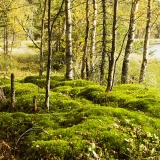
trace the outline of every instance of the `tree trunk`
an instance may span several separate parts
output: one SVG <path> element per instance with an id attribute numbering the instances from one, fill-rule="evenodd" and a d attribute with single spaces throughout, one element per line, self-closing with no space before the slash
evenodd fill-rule
<path id="1" fill-rule="evenodd" d="M 111 91 L 113 86 L 114 80 L 114 75 L 115 61 L 116 45 L 116 34 L 117 18 L 117 12 L 118 4 L 118 0 L 114 0 L 114 9 L 113 18 L 112 33 L 112 46 L 111 55 L 108 55 L 109 64 L 108 73 L 108 78 L 106 92 L 107 92 Z"/>
<path id="2" fill-rule="evenodd" d="M 103 84 L 104 82 L 104 72 L 105 64 L 106 60 L 105 62 L 106 54 L 106 31 L 107 33 L 106 26 L 106 6 L 105 2 L 106 4 L 105 0 L 102 0 L 102 4 L 103 16 L 103 30 L 102 45 L 102 56 L 100 70 L 100 84 Z"/>
<path id="3" fill-rule="evenodd" d="M 3 88 L 0 87 L 0 103 L 6 101 L 6 98 L 4 94 Z"/>
<path id="4" fill-rule="evenodd" d="M 15 34 L 16 34 L 14 30 L 14 27 L 12 30 L 12 40 L 10 48 L 10 53 L 12 53 L 14 42 L 15 44 Z"/>
<path id="5" fill-rule="evenodd" d="M 52 40 L 52 36 L 51 23 L 51 0 L 48 0 L 48 57 L 47 68 L 46 83 L 46 93 L 45 102 L 45 106 L 49 113 L 49 103 L 50 87 L 50 81 L 51 67 L 52 51 L 52 43 L 51 45 Z"/>
<path id="6" fill-rule="evenodd" d="M 84 79 L 85 78 L 85 74 L 84 71 L 86 66 L 87 60 L 86 61 L 87 55 L 87 47 L 88 43 L 89 29 L 89 0 L 87 0 L 86 3 L 86 26 L 85 39 L 84 48 L 84 52 L 82 57 L 82 61 L 81 74 L 81 78 Z M 86 77 L 87 79 L 89 78 L 87 77 Z M 86 74 L 87 76 L 87 73 Z"/>
<path id="7" fill-rule="evenodd" d="M 15 108 L 15 85 L 14 80 L 15 82 L 14 78 L 15 80 L 14 75 L 12 72 L 11 77 L 11 110 L 14 110 Z"/>
<path id="8" fill-rule="evenodd" d="M 73 70 L 73 63 L 72 48 L 72 22 L 71 15 L 70 6 L 71 8 L 70 0 L 65 0 L 65 6 L 66 22 L 66 78 L 67 80 L 71 80 L 74 79 Z"/>
<path id="9" fill-rule="evenodd" d="M 129 69 L 130 59 L 130 55 L 132 51 L 132 47 L 134 39 L 135 24 L 137 11 L 138 9 L 139 0 L 133 0 L 132 3 L 130 16 L 130 20 L 129 29 L 127 42 L 126 46 L 125 53 L 123 61 L 122 72 L 121 79 L 121 83 L 124 83 L 125 84 L 129 82 Z"/>
<path id="10" fill-rule="evenodd" d="M 34 96 L 33 99 L 33 111 L 36 112 L 37 110 L 37 103 L 36 96 Z"/>
<path id="11" fill-rule="evenodd" d="M 44 9 L 42 14 L 41 25 L 42 29 L 41 27 L 41 36 L 40 51 L 40 65 L 39 72 L 39 76 L 43 76 L 42 75 L 44 71 L 44 63 L 43 65 L 44 61 L 44 56 L 43 58 L 44 54 L 43 51 L 44 53 L 44 47 L 43 49 L 44 43 L 44 28 L 45 22 L 44 24 L 45 20 L 44 22 L 45 18 L 46 8 L 47 4 L 47 0 L 45 0 L 44 5 Z"/>
<path id="12" fill-rule="evenodd" d="M 4 55 L 8 55 L 8 24 L 6 24 L 6 26 L 4 28 Z"/>
<path id="13" fill-rule="evenodd" d="M 61 23 L 59 19 L 58 22 L 58 35 L 56 39 L 56 52 L 59 52 L 60 50 L 61 44 L 60 40 L 61 36 Z"/>
<path id="14" fill-rule="evenodd" d="M 4 32 L 3 45 L 4 55 L 6 55 L 6 27 L 4 27 Z"/>
<path id="15" fill-rule="evenodd" d="M 91 75 L 94 69 L 93 58 L 93 57 L 95 53 L 95 49 L 96 37 L 96 30 L 97 16 L 97 1 L 95 0 L 93 0 L 93 12 L 94 10 L 93 17 L 93 25 L 92 29 L 91 42 L 91 46 L 90 61 L 90 73 Z"/>
<path id="16" fill-rule="evenodd" d="M 145 80 L 146 72 L 148 57 L 148 53 L 149 41 L 150 33 L 151 17 L 151 0 L 148 0 L 147 13 L 147 20 L 146 24 L 145 37 L 144 42 L 143 53 L 143 57 L 141 67 L 140 75 L 139 79 L 139 83 L 143 82 Z"/>

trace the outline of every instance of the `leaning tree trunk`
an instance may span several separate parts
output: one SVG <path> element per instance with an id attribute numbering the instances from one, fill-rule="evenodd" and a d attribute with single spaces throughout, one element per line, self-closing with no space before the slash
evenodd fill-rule
<path id="1" fill-rule="evenodd" d="M 81 78 L 84 79 L 85 78 L 85 73 L 84 72 L 86 65 L 87 61 L 88 63 L 87 58 L 87 47 L 88 43 L 89 29 L 89 0 L 87 0 L 86 3 L 86 28 L 85 37 L 84 50 L 82 58 L 82 62 L 81 73 Z M 86 77 L 86 79 L 87 78 L 89 77 Z M 86 74 L 87 76 L 87 72 Z"/>
<path id="2" fill-rule="evenodd" d="M 71 7 L 70 0 L 65 0 L 65 7 L 66 23 L 66 78 L 67 80 L 71 80 L 74 79 L 73 70 L 73 62 L 72 47 L 72 24 L 71 13 L 70 9 Z"/>
<path id="3" fill-rule="evenodd" d="M 139 0 L 133 0 L 132 3 L 130 17 L 130 22 L 129 27 L 128 38 L 126 46 L 125 53 L 123 61 L 122 72 L 121 79 L 121 83 L 124 83 L 125 84 L 129 82 L 129 69 L 130 59 L 130 55 L 132 51 L 132 47 L 134 39 L 135 24 L 136 20 L 136 15 L 138 8 Z"/>
<path id="4" fill-rule="evenodd" d="M 44 9 L 42 14 L 41 25 L 42 29 L 41 27 L 41 36 L 40 51 L 40 62 L 39 66 L 40 64 L 39 72 L 39 76 L 43 76 L 42 75 L 44 71 L 44 63 L 43 65 L 44 61 L 44 52 L 43 54 L 44 50 L 44 47 L 43 49 L 44 43 L 44 34 L 45 20 L 45 16 L 47 4 L 47 0 L 45 0 L 44 3 Z"/>
<path id="5" fill-rule="evenodd" d="M 117 12 L 118 4 L 118 0 L 114 0 L 114 8 L 113 19 L 112 34 L 112 46 L 111 55 L 108 55 L 109 63 L 108 74 L 108 78 L 106 92 L 107 92 L 111 91 L 113 86 L 114 80 L 114 73 L 115 61 L 116 45 L 116 34 L 117 18 Z"/>
<path id="6" fill-rule="evenodd" d="M 93 0 L 93 12 L 94 10 L 93 17 L 93 24 L 91 38 L 91 46 L 90 61 L 90 73 L 91 75 L 94 69 L 93 61 L 93 57 L 95 53 L 95 49 L 96 39 L 96 30 L 97 16 L 97 1 L 95 0 Z"/>
<path id="7" fill-rule="evenodd" d="M 147 63 L 148 57 L 148 53 L 149 41 L 150 33 L 151 17 L 151 0 L 148 0 L 147 11 L 147 20 L 146 24 L 145 37 L 144 42 L 143 53 L 143 57 L 141 67 L 140 75 L 139 79 L 139 83 L 143 82 L 145 79 L 146 73 Z"/>
<path id="8" fill-rule="evenodd" d="M 50 81 L 51 67 L 52 51 L 52 43 L 51 45 L 52 40 L 52 36 L 51 23 L 51 0 L 48 0 L 48 57 L 47 68 L 46 83 L 46 93 L 45 102 L 45 106 L 49 113 L 49 103 L 50 87 Z"/>
<path id="9" fill-rule="evenodd" d="M 102 4 L 103 16 L 103 29 L 102 44 L 102 54 L 101 58 L 102 56 L 101 60 L 100 71 L 100 84 L 103 84 L 104 82 L 104 71 L 105 65 L 106 51 L 106 33 L 107 35 L 106 31 L 107 33 L 106 28 L 106 7 L 105 0 L 102 0 Z"/>

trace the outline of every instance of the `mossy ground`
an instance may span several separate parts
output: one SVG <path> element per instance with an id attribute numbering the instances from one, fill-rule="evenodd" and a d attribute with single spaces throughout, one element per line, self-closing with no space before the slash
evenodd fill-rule
<path id="1" fill-rule="evenodd" d="M 30 76 L 15 83 L 16 93 L 16 112 L 8 112 L 10 109 L 10 80 L 1 81 L 1 86 L 2 86 L 7 99 L 8 100 L 0 105 L 0 121 L 1 127 L 0 136 L 0 155 L 7 159 L 19 159 L 23 160 L 30 159 L 75 160 L 81 159 L 84 160 L 100 158 L 105 160 L 106 159 L 158 159 L 160 154 L 160 93 L 158 89 L 153 88 L 142 85 L 131 84 L 125 85 L 119 85 L 114 87 L 112 92 L 105 94 L 105 86 L 101 86 L 89 81 L 81 80 L 65 81 L 64 77 L 56 76 L 51 77 L 50 111 L 48 114 L 44 107 L 45 89 L 45 77 Z M 33 112 L 33 97 L 36 96 L 37 100 L 38 112 Z"/>

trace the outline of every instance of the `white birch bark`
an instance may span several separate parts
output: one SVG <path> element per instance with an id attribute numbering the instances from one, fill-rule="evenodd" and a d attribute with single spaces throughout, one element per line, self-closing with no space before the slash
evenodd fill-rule
<path id="1" fill-rule="evenodd" d="M 74 79 L 73 70 L 73 63 L 72 48 L 72 25 L 71 10 L 71 4 L 70 0 L 65 0 L 65 6 L 66 22 L 66 79 L 70 80 Z"/>
<path id="2" fill-rule="evenodd" d="M 129 29 L 127 42 L 126 46 L 125 53 L 123 61 L 122 72 L 121 79 L 121 83 L 124 83 L 125 84 L 129 82 L 129 69 L 130 59 L 130 55 L 132 52 L 132 47 L 134 39 L 135 25 L 136 20 L 136 16 L 138 8 L 139 0 L 133 0 L 132 3 L 130 16 L 130 20 Z"/>
<path id="3" fill-rule="evenodd" d="M 139 79 L 139 83 L 143 82 L 145 79 L 146 75 L 146 71 L 148 58 L 148 54 L 149 40 L 150 36 L 151 22 L 151 0 L 148 0 L 147 11 L 147 19 L 146 24 L 145 37 L 144 42 L 143 53 L 143 57 L 141 67 L 140 75 Z"/>

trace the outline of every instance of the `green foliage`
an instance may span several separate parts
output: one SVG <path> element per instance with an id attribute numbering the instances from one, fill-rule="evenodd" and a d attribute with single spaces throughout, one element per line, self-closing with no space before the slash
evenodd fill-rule
<path id="1" fill-rule="evenodd" d="M 14 68 L 18 67 L 18 64 L 16 60 L 15 61 L 12 57 L 5 55 L 7 56 L 3 55 L 0 55 L 0 71 L 4 71 L 4 72 Z"/>
<path id="2" fill-rule="evenodd" d="M 143 40 L 138 40 L 134 42 L 133 45 L 133 53 L 140 54 L 142 55 L 143 51 Z"/>

